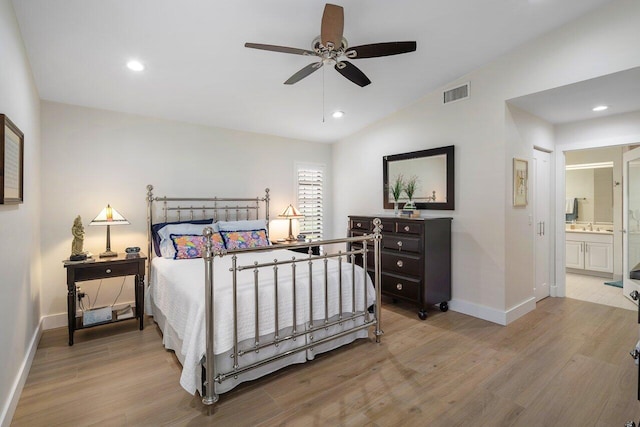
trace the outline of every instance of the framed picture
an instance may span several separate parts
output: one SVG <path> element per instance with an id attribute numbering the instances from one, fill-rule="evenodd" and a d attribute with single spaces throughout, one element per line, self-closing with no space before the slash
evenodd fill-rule
<path id="1" fill-rule="evenodd" d="M 528 161 L 523 159 L 513 158 L 513 207 L 523 207 L 527 206 L 528 180 Z"/>
<path id="2" fill-rule="evenodd" d="M 0 204 L 17 204 L 23 202 L 24 161 L 24 135 L 16 125 L 4 114 L 0 114 L 0 122 L 1 127 L 0 134 Z"/>

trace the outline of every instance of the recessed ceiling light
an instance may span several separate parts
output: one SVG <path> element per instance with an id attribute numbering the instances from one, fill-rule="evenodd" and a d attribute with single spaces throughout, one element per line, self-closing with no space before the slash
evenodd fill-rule
<path id="1" fill-rule="evenodd" d="M 335 118 L 340 118 L 344 116 L 344 112 L 342 111 L 336 111 L 332 113 L 332 117 Z"/>
<path id="2" fill-rule="evenodd" d="M 143 71 L 145 67 L 144 66 L 142 63 L 136 60 L 132 60 L 127 63 L 127 66 L 130 70 L 135 71 Z"/>
<path id="3" fill-rule="evenodd" d="M 604 105 L 600 105 L 593 108 L 592 111 L 596 112 L 603 111 L 608 109 L 608 106 Z"/>

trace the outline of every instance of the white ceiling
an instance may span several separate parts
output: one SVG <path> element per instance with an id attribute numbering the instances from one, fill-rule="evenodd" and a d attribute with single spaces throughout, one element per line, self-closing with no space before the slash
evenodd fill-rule
<path id="1" fill-rule="evenodd" d="M 334 142 L 412 103 L 424 95 L 488 62 L 498 56 L 611 0 L 357 0 L 338 2 L 345 7 L 345 36 L 351 46 L 378 42 L 417 40 L 417 52 L 402 55 L 353 61 L 373 82 L 363 89 L 348 81 L 328 66 L 292 86 L 284 85 L 285 80 L 310 62 L 310 58 L 244 48 L 244 42 L 264 43 L 308 49 L 320 30 L 320 22 L 325 2 L 315 0 L 231 1 L 205 0 L 13 0 L 14 5 L 41 99 L 65 103 L 314 141 Z M 146 65 L 146 71 L 137 74 L 128 70 L 124 63 L 135 57 Z M 329 114 L 337 109 L 345 111 L 346 116 L 338 121 Z"/>
<path id="2" fill-rule="evenodd" d="M 512 99 L 508 102 L 554 124 L 559 124 L 597 118 L 640 110 L 640 66 L 632 69 L 607 75 L 592 79 Z M 605 105 L 609 107 L 606 111 L 594 112 L 592 108 L 600 105 Z"/>

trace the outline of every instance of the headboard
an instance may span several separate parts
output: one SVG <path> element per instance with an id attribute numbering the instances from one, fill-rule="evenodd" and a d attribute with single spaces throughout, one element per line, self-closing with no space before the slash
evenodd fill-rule
<path id="1" fill-rule="evenodd" d="M 264 217 L 268 226 L 269 220 L 269 188 L 266 188 L 264 197 L 247 198 L 243 197 L 209 197 L 205 198 L 189 197 L 158 197 L 153 195 L 153 185 L 147 185 L 147 231 L 149 266 L 154 253 L 152 238 L 152 225 L 158 222 L 169 222 L 213 218 L 214 222 L 220 220 L 229 221 L 251 219 L 260 219 L 261 203 L 264 203 Z M 151 277 L 148 270 L 147 277 Z"/>

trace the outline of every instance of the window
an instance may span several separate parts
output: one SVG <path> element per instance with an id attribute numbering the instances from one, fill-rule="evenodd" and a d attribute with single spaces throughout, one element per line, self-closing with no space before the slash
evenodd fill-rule
<path id="1" fill-rule="evenodd" d="M 304 219 L 300 219 L 300 233 L 309 239 L 323 239 L 323 195 L 324 165 L 297 164 L 297 205 L 300 212 L 304 215 Z"/>

